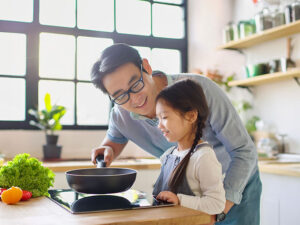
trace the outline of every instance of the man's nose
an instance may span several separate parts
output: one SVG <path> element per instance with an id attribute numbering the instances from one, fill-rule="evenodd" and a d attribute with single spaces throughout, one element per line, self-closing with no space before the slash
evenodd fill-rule
<path id="1" fill-rule="evenodd" d="M 132 93 L 131 91 L 130 96 L 130 98 L 133 104 L 134 103 L 139 103 L 140 100 L 141 102 L 141 98 L 142 96 L 138 93 Z"/>

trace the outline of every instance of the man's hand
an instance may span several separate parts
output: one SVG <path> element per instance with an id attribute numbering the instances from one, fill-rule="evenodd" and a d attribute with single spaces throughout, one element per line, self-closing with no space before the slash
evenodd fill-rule
<path id="1" fill-rule="evenodd" d="M 106 163 L 107 168 L 112 162 L 114 158 L 114 153 L 113 149 L 109 146 L 101 146 L 92 150 L 91 159 L 94 164 L 96 164 L 96 157 L 101 154 L 104 155 L 104 160 Z"/>
<path id="2" fill-rule="evenodd" d="M 224 213 L 227 214 L 234 205 L 234 203 L 228 200 L 226 200 L 225 209 L 224 208 Z"/>
<path id="3" fill-rule="evenodd" d="M 225 214 L 227 214 L 233 206 L 234 204 L 234 203 L 228 200 L 226 200 L 225 207 L 225 209 L 223 210 Z M 213 225 L 216 221 L 216 215 L 213 215 L 212 218 L 212 223 Z"/>
<path id="4" fill-rule="evenodd" d="M 168 191 L 163 191 L 159 193 L 156 198 L 157 199 L 168 202 L 172 203 L 176 205 L 179 205 L 179 200 L 176 194 L 172 192 Z"/>

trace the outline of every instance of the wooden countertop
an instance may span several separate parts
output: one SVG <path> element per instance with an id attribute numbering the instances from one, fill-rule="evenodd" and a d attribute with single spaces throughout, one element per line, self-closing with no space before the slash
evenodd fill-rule
<path id="1" fill-rule="evenodd" d="M 267 173 L 271 174 L 289 176 L 300 177 L 300 163 L 294 162 L 278 162 L 274 160 L 272 161 L 260 161 L 258 165 L 259 165 L 259 169 L 261 173 Z"/>
<path id="2" fill-rule="evenodd" d="M 138 170 L 139 169 L 160 169 L 160 160 L 158 159 L 117 159 L 119 160 L 115 160 L 112 164 L 111 167 L 124 167 Z M 77 169 L 94 168 L 96 167 L 94 166 L 90 160 L 85 160 L 87 161 L 68 161 L 44 162 L 43 165 L 47 167 L 53 171 L 54 172 L 65 172 L 69 170 Z"/>
<path id="3" fill-rule="evenodd" d="M 300 163 L 288 163 L 278 162 L 275 160 L 262 160 L 258 162 L 260 172 L 280 175 L 293 176 L 300 177 Z M 138 170 L 141 169 L 160 169 L 160 163 L 159 159 L 121 159 L 113 162 L 111 167 L 124 167 Z M 72 161 L 50 162 L 44 162 L 43 165 L 49 168 L 54 172 L 65 172 L 69 170 L 76 169 L 91 168 L 95 168 L 95 165 L 92 164 L 91 161 L 85 160 L 87 161 Z"/>
<path id="4" fill-rule="evenodd" d="M 7 205 L 4 203 L 0 202 L 0 220 L 2 225 L 33 225 L 50 225 L 57 224 L 70 225 L 68 224 L 77 225 L 87 224 L 92 225 L 137 225 L 192 225 L 209 224 L 211 220 L 211 216 L 198 211 L 179 206 L 174 206 L 157 208 L 125 210 L 121 211 L 103 212 L 80 214 L 75 215 L 68 212 L 46 197 L 41 197 L 37 198 L 34 198 L 24 202 L 20 202 L 14 205 Z"/>

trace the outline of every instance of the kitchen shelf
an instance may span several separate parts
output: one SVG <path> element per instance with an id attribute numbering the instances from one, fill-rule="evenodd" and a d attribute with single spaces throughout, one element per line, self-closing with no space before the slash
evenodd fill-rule
<path id="1" fill-rule="evenodd" d="M 249 78 L 242 80 L 235 80 L 228 83 L 228 85 L 232 87 L 235 86 L 254 86 L 263 84 L 268 83 L 295 78 L 298 79 L 300 78 L 300 69 L 296 69 L 286 72 L 279 72 L 270 74 L 260 75 L 255 77 Z"/>
<path id="2" fill-rule="evenodd" d="M 260 33 L 254 34 L 245 38 L 241 40 L 235 41 L 231 41 L 219 47 L 219 49 L 239 49 L 246 48 L 259 44 L 263 42 L 272 40 L 292 35 L 300 32 L 300 20 L 289 24 L 282 25 L 277 27 L 266 30 Z"/>

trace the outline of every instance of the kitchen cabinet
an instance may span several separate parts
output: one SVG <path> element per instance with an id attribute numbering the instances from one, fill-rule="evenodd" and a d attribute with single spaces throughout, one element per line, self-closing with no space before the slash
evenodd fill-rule
<path id="1" fill-rule="evenodd" d="M 261 225 L 280 225 L 295 224 L 299 224 L 299 220 L 298 216 L 300 207 L 300 177 L 294 176 L 288 176 L 278 175 L 266 173 L 261 173 L 261 178 L 263 186 L 262 192 L 261 207 Z"/>

